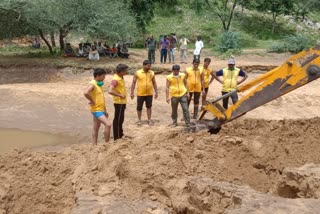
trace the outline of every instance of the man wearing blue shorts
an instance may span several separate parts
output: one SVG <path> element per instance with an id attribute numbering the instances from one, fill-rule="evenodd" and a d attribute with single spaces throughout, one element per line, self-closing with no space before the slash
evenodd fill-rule
<path id="1" fill-rule="evenodd" d="M 104 136 L 105 142 L 109 142 L 110 136 L 111 123 L 108 119 L 108 114 L 106 110 L 105 103 L 104 91 L 102 87 L 104 83 L 106 72 L 104 69 L 100 68 L 95 68 L 93 74 L 94 78 L 91 82 L 90 80 L 89 86 L 85 89 L 84 94 L 85 97 L 89 100 L 90 110 L 93 116 L 93 131 L 92 136 L 94 145 L 97 145 L 97 142 L 98 134 L 101 123 L 105 126 L 104 132 Z"/>

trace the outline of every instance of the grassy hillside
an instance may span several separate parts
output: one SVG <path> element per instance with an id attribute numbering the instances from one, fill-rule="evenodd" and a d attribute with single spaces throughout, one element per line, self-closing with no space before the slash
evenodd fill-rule
<path id="1" fill-rule="evenodd" d="M 183 33 L 192 41 L 189 47 L 193 47 L 197 35 L 201 35 L 206 47 L 214 50 L 220 42 L 220 37 L 222 32 L 222 24 L 218 17 L 208 10 L 202 10 L 197 12 L 192 8 L 192 5 L 185 4 L 171 8 L 156 8 L 155 13 L 155 17 L 148 29 L 148 33 L 154 35 L 157 39 L 161 35 L 175 33 L 179 38 Z M 242 13 L 239 9 L 235 13 L 231 26 L 231 31 L 236 32 L 240 35 L 240 40 L 241 48 L 258 48 L 271 49 L 272 46 L 277 45 L 280 41 L 289 36 L 302 35 L 308 37 L 312 41 L 312 45 L 316 44 L 320 35 L 319 31 L 316 31 L 306 26 L 306 24 L 300 22 L 296 22 L 290 17 L 284 17 L 282 16 L 278 18 L 276 31 L 272 35 L 272 21 L 270 15 L 260 13 L 252 11 L 246 11 Z M 320 13 L 316 14 L 312 13 L 308 18 L 311 20 L 320 20 Z"/>
<path id="2" fill-rule="evenodd" d="M 178 7 L 169 14 L 166 12 L 158 8 L 156 10 L 156 15 L 150 26 L 147 30 L 157 38 L 159 38 L 159 35 L 174 33 L 179 37 L 184 33 L 190 40 L 195 41 L 197 35 L 201 35 L 203 40 L 209 45 L 212 46 L 214 45 L 214 38 L 219 34 L 220 30 L 220 24 L 212 14 L 208 13 L 204 14 L 205 13 L 198 14 L 193 10 L 186 7 L 184 8 Z"/>

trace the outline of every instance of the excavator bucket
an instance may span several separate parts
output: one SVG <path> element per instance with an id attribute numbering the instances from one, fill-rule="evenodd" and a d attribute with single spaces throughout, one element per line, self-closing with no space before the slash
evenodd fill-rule
<path id="1" fill-rule="evenodd" d="M 197 120 L 194 122 L 192 122 L 190 126 L 185 128 L 185 131 L 188 132 L 197 132 L 202 130 L 206 130 L 212 134 L 216 134 L 220 132 L 221 128 L 221 124 L 220 124 L 219 120 L 214 120 L 204 119 L 202 120 Z"/>
<path id="2" fill-rule="evenodd" d="M 203 108 L 197 120 L 191 123 L 191 126 L 186 128 L 187 133 L 188 132 L 196 132 L 202 130 L 207 130 L 212 134 L 218 134 L 221 129 L 221 121 L 223 121 L 226 119 L 226 115 L 224 113 L 225 109 L 218 103 L 214 103 L 208 102 L 207 103 Z M 213 116 L 214 114 L 216 118 L 212 119 L 203 119 L 204 115 L 208 112 L 210 112 Z"/>
<path id="3" fill-rule="evenodd" d="M 211 133 L 215 133 L 219 131 L 222 125 L 235 119 L 258 107 L 276 99 L 320 77 L 320 46 L 316 46 L 316 47 L 303 51 L 289 58 L 284 64 L 237 88 L 236 90 L 226 94 L 213 100 L 209 100 L 199 116 L 195 126 L 206 126 Z M 246 92 L 246 94 L 238 100 L 239 101 L 225 110 L 218 102 L 236 92 Z M 213 117 L 213 118 L 209 120 L 204 118 L 209 111 Z"/>

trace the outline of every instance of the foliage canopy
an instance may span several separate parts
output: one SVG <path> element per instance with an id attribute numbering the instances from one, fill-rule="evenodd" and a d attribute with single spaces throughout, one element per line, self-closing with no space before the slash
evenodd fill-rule
<path id="1" fill-rule="evenodd" d="M 73 1 L 57 0 L 53 1 L 49 0 L 2 0 L 0 4 L 0 16 L 3 17 L 0 21 L 0 39 L 17 36 L 30 35 L 38 35 L 59 34 L 61 43 L 71 30 L 85 35 L 97 38 L 119 39 L 137 36 L 137 29 L 134 15 L 130 12 L 130 8 L 121 0 L 71 0 Z"/>

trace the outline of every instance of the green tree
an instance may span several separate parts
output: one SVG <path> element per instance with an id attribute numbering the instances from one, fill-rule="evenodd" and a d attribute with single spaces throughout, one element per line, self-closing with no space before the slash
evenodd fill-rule
<path id="1" fill-rule="evenodd" d="M 200 14 L 201 11 L 207 6 L 205 2 L 202 0 L 193 0 L 191 4 L 190 3 L 190 8 L 192 8 L 197 12 L 195 13 Z"/>
<path id="2" fill-rule="evenodd" d="M 158 4 L 161 8 L 166 9 L 169 7 L 173 7 L 178 4 L 178 0 L 125 0 L 126 1 L 124 2 L 128 4 L 136 19 L 137 25 L 141 32 L 144 34 L 146 33 L 146 29 L 152 20 L 154 16 L 154 10 Z"/>
<path id="3" fill-rule="evenodd" d="M 222 24 L 223 30 L 225 31 L 229 31 L 232 21 L 234 14 L 235 9 L 238 4 L 240 0 L 205 0 L 206 3 L 209 7 L 210 11 L 214 12 L 219 18 Z"/>
<path id="4" fill-rule="evenodd" d="M 256 1 L 254 0 L 239 0 L 238 4 L 241 6 L 241 13 L 243 14 L 245 8 L 251 10 L 255 8 L 255 5 Z"/>
<path id="5" fill-rule="evenodd" d="M 314 11 L 318 11 L 320 8 L 320 1 L 318 0 L 306 0 L 302 2 L 298 0 L 294 0 L 294 5 L 293 14 L 297 20 L 299 20 L 304 21 L 306 17 L 310 12 Z"/>
<path id="6" fill-rule="evenodd" d="M 82 33 L 85 37 L 88 35 L 92 37 L 118 39 L 125 37 L 135 37 L 137 30 L 135 20 L 127 5 L 121 0 L 75 0 L 71 1 L 59 0 L 52 1 L 48 0 L 3 0 L 0 4 L 0 13 L 4 13 L 9 16 L 0 20 L 0 35 L 3 37 L 29 35 L 40 35 L 47 45 L 50 52 L 52 52 L 52 46 L 46 36 L 51 36 L 55 34 L 59 34 L 60 48 L 64 49 L 64 38 L 72 31 Z M 21 26 L 18 30 L 14 28 Z M 11 34 L 2 32 L 11 32 Z"/>
<path id="7" fill-rule="evenodd" d="M 305 0 L 304 2 L 306 3 L 304 4 L 306 8 L 310 9 L 312 11 L 318 11 L 320 8 L 320 1 L 318 0 Z M 299 2 L 301 1 L 296 1 Z"/>
<path id="8" fill-rule="evenodd" d="M 269 1 L 261 0 L 256 0 L 256 8 L 257 10 L 262 12 L 271 13 L 272 15 L 272 34 L 273 34 L 276 28 L 277 22 L 276 23 L 277 18 L 281 15 L 287 15 L 291 14 L 293 10 L 294 4 L 293 0 L 267 0 Z"/>
<path id="9" fill-rule="evenodd" d="M 28 21 L 23 9 L 28 3 L 26 2 L 11 1 L 5 0 L 0 3 L 0 39 L 9 38 L 11 38 L 15 36 L 22 36 L 26 34 L 31 34 L 34 29 L 33 30 L 29 24 L 28 26 Z"/>

